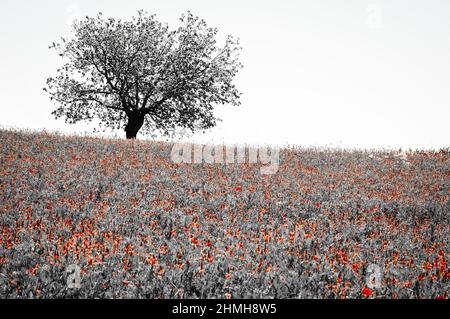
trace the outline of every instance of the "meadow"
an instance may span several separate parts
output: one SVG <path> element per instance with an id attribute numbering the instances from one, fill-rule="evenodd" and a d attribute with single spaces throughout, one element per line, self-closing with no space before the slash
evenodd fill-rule
<path id="1" fill-rule="evenodd" d="M 280 167 L 275 175 L 260 175 L 260 164 L 175 164 L 170 159 L 171 143 L 134 141 L 68 136 L 46 133 L 0 130 L 0 298 L 448 298 L 450 290 L 449 247 L 450 214 L 449 193 L 450 161 L 449 150 L 406 152 L 406 158 L 399 158 L 394 151 L 350 151 L 291 147 L 280 150 Z M 382 269 L 379 287 L 368 287 L 367 268 L 373 264 Z M 68 285 L 70 264 L 80 268 L 80 280 L 78 288 Z"/>

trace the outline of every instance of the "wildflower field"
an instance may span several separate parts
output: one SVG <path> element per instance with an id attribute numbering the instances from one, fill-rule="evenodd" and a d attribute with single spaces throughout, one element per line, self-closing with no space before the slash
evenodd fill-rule
<path id="1" fill-rule="evenodd" d="M 289 148 L 280 151 L 280 167 L 275 175 L 261 175 L 257 164 L 175 164 L 170 160 L 171 143 L 131 141 L 0 130 L 0 298 L 448 298 L 450 290 L 449 247 L 450 214 L 449 195 L 450 159 L 448 149 L 437 152 L 409 152 L 406 159 L 400 159 L 391 151 L 375 152 L 303 149 Z M 381 267 L 381 284 L 376 289 L 367 285 L 367 269 L 372 263 Z M 68 285 L 69 265 L 80 267 L 80 286 L 75 288 Z"/>

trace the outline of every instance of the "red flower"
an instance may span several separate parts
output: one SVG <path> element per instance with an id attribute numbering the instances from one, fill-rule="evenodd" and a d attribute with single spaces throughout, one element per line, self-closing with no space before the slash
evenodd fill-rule
<path id="1" fill-rule="evenodd" d="M 351 263 L 351 268 L 354 272 L 358 273 L 360 268 L 358 263 L 353 263 L 352 265 Z"/>
<path id="2" fill-rule="evenodd" d="M 236 187 L 235 190 L 238 191 L 242 191 L 242 188 L 240 187 Z"/>
<path id="3" fill-rule="evenodd" d="M 165 272 L 165 269 L 161 266 L 160 266 L 157 272 L 158 277 L 159 276 L 163 276 Z"/>
<path id="4" fill-rule="evenodd" d="M 196 246 L 198 246 L 199 242 L 199 240 L 193 236 L 191 239 L 191 243 L 195 245 Z"/>
<path id="5" fill-rule="evenodd" d="M 407 281 L 403 283 L 403 287 L 411 287 L 412 286 L 412 282 L 411 281 Z"/>
<path id="6" fill-rule="evenodd" d="M 315 204 L 317 208 L 320 208 L 321 205 L 320 202 L 316 202 L 316 204 Z"/>
<path id="7" fill-rule="evenodd" d="M 212 246 L 212 242 L 209 240 L 205 240 L 204 244 L 205 244 L 206 247 L 211 247 Z"/>
<path id="8" fill-rule="evenodd" d="M 157 262 L 157 260 L 155 256 L 153 255 L 147 258 L 147 263 L 150 265 L 155 265 Z"/>
<path id="9" fill-rule="evenodd" d="M 372 291 L 372 290 L 366 287 L 362 289 L 362 295 L 366 297 L 367 297 L 371 296 L 373 292 Z"/>

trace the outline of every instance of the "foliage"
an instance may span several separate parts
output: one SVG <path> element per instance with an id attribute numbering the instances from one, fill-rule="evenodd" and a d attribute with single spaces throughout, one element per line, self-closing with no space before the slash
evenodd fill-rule
<path id="1" fill-rule="evenodd" d="M 68 123 L 75 123 L 79 121 L 98 119 L 101 126 L 117 129 L 125 128 L 128 137 L 134 138 L 142 126 L 146 133 L 160 132 L 166 135 L 178 128 L 193 130 L 211 128 L 217 123 L 212 110 L 216 104 L 239 104 L 239 93 L 232 81 L 241 66 L 238 60 L 239 45 L 237 40 L 228 35 L 224 47 L 218 47 L 216 39 L 218 30 L 207 26 L 204 20 L 194 16 L 189 12 L 181 17 L 181 27 L 171 31 L 168 26 L 156 20 L 155 16 L 139 11 L 137 16 L 128 21 L 103 17 L 101 13 L 96 18 L 89 17 L 74 23 L 74 37 L 69 40 L 62 38 L 61 43 L 53 43 L 51 47 L 64 59 L 64 63 L 55 76 L 49 78 L 45 89 L 58 106 L 53 113 L 57 118 L 64 117 Z"/>
<path id="2" fill-rule="evenodd" d="M 5 131 L 0 132 L 0 297 L 5 298 L 182 298 L 232 297 L 238 298 L 448 298 L 449 286 L 449 152 L 410 152 L 407 165 L 388 152 L 371 153 L 356 151 L 321 151 L 310 149 L 285 149 L 281 151 L 280 168 L 276 175 L 260 176 L 258 165 L 203 165 L 173 164 L 170 159 L 170 144 L 72 137 Z M 378 264 L 383 270 L 382 286 L 377 290 L 366 286 L 365 272 L 370 263 Z M 66 269 L 71 263 L 81 266 L 81 289 L 68 289 Z"/>

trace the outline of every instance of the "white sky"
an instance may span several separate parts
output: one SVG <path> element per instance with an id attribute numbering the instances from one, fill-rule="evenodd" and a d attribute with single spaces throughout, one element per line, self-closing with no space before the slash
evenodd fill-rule
<path id="1" fill-rule="evenodd" d="M 140 8 L 156 14 L 160 20 L 176 26 L 180 15 L 188 9 L 205 19 L 209 25 L 218 27 L 222 35 L 233 34 L 241 38 L 243 69 L 235 80 L 243 94 L 241 107 L 220 106 L 217 113 L 224 121 L 205 135 L 195 135 L 195 141 L 285 144 L 373 148 L 371 147 L 436 148 L 450 146 L 450 128 L 448 124 L 450 112 L 450 1 L 442 0 L 398 0 L 376 1 L 354 0 L 301 0 L 253 1 L 237 0 L 219 1 L 203 0 L 81 1 L 42 0 L 38 1 L 0 0 L 0 125 L 10 127 L 55 130 L 66 132 L 84 132 L 93 129 L 86 125 L 68 126 L 61 120 L 56 121 L 50 113 L 54 106 L 42 90 L 47 77 L 54 75 L 61 62 L 48 47 L 50 43 L 68 35 L 70 22 L 77 16 L 94 15 L 100 11 L 109 16 L 128 18 Z"/>

